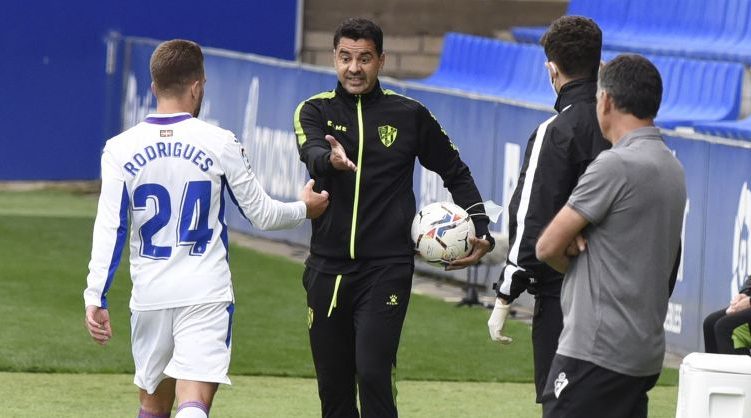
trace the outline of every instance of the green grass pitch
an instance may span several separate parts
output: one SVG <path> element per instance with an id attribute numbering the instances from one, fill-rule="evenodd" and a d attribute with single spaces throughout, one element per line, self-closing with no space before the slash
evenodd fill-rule
<path id="1" fill-rule="evenodd" d="M 63 417 L 134 416 L 137 409 L 136 387 L 131 384 L 132 360 L 130 356 L 128 299 L 130 288 L 126 252 L 109 296 L 114 338 L 105 348 L 93 344 L 83 326 L 82 291 L 84 287 L 96 201 L 94 197 L 61 192 L 37 192 L 0 192 L 0 317 L 3 325 L 0 339 L 0 415 L 12 417 Z M 404 329 L 399 356 L 399 404 L 403 417 L 538 417 L 541 409 L 533 403 L 532 367 L 529 326 L 513 321 L 507 328 L 515 343 L 502 347 L 489 341 L 486 326 L 487 310 L 460 308 L 428 297 L 413 295 Z M 234 386 L 220 388 L 212 416 L 320 417 L 307 336 L 305 295 L 301 283 L 302 264 L 233 246 L 230 255 L 237 301 L 231 372 Z M 650 418 L 675 416 L 677 372 L 666 368 L 657 388 L 650 392 Z"/>

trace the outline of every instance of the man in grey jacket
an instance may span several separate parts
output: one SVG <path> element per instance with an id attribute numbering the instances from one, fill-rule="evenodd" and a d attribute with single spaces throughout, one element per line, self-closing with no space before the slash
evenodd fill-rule
<path id="1" fill-rule="evenodd" d="M 670 283 L 679 251 L 686 190 L 683 168 L 663 140 L 653 122 L 659 108 L 662 92 L 662 83 L 659 73 L 652 63 L 639 55 L 621 55 L 601 69 L 598 84 L 597 118 L 603 134 L 613 145 L 612 149 L 602 152 L 589 166 L 577 185 L 567 203 L 544 231 L 536 246 L 537 257 L 555 269 L 565 273 L 561 297 L 564 326 L 543 394 L 543 417 L 647 417 L 647 393 L 655 384 L 661 371 L 665 348 L 663 325 L 670 292 Z"/>

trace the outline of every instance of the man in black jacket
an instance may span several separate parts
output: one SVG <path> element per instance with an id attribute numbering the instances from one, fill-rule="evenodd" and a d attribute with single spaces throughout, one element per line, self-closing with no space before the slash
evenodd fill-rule
<path id="1" fill-rule="evenodd" d="M 488 232 L 488 219 L 469 169 L 462 161 L 456 148 L 430 112 L 418 102 L 380 87 L 378 74 L 384 63 L 381 29 L 370 20 L 346 19 L 336 31 L 334 38 L 334 63 L 339 82 L 335 90 L 319 94 L 301 102 L 295 113 L 294 124 L 300 156 L 319 189 L 330 192 L 329 210 L 313 222 L 310 253 L 302 280 L 307 292 L 309 333 L 324 418 L 358 418 L 355 392 L 358 388 L 363 418 L 382 418 L 397 417 L 393 382 L 399 338 L 409 299 L 414 263 L 414 245 L 411 241 L 410 226 L 416 210 L 412 176 L 416 157 L 424 167 L 439 173 L 458 206 L 470 209 L 478 238 L 470 237 L 473 249 L 468 257 L 453 262 L 449 267 L 458 268 L 475 263 L 492 247 L 493 241 Z"/>
<path id="2" fill-rule="evenodd" d="M 535 296 L 532 334 L 537 402 L 541 402 L 541 396 L 563 325 L 560 296 L 563 275 L 537 259 L 535 255 L 535 245 L 543 229 L 563 206 L 590 162 L 611 145 L 602 137 L 596 116 L 596 86 L 601 54 L 602 32 L 592 19 L 576 16 L 564 16 L 553 22 L 541 41 L 545 51 L 552 86 L 558 95 L 555 107 L 557 114 L 541 124 L 531 136 L 527 145 L 524 161 L 517 185 L 509 205 L 509 251 L 506 265 L 497 284 L 497 301 L 488 323 L 491 339 L 505 343 L 512 342 L 502 332 L 509 304 L 526 290 Z"/>

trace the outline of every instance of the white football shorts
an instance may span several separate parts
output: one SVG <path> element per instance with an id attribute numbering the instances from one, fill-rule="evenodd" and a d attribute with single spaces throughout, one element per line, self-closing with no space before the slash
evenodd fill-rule
<path id="1" fill-rule="evenodd" d="M 152 394 L 163 379 L 170 377 L 180 380 L 185 380 L 231 384 L 227 375 L 230 362 L 231 352 L 232 319 L 235 305 L 229 302 L 213 303 L 149 311 L 132 311 L 131 320 L 131 334 L 132 350 L 135 366 L 134 384 Z"/>

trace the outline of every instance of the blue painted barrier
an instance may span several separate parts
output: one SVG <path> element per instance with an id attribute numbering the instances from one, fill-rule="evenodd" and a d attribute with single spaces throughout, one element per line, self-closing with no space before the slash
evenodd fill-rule
<path id="1" fill-rule="evenodd" d="M 163 39 L 182 38 L 194 40 L 202 45 L 245 51 L 288 59 L 296 58 L 298 10 L 302 0 L 256 0 L 221 2 L 212 5 L 196 0 L 186 0 L 179 3 L 143 0 L 115 1 L 80 0 L 76 1 L 30 0 L 3 2 L 0 14 L 0 80 L 0 113 L 4 122 L 0 138 L 0 180 L 92 180 L 98 178 L 100 153 L 106 139 L 117 134 L 120 127 L 118 114 L 122 76 L 119 72 L 124 56 L 119 33 Z"/>

